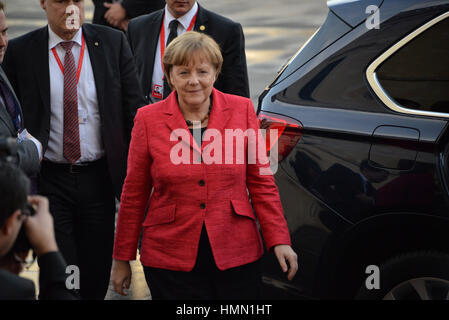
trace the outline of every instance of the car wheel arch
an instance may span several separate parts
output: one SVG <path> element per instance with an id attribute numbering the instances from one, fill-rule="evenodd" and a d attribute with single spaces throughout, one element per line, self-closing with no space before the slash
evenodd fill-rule
<path id="1" fill-rule="evenodd" d="M 327 276 L 317 278 L 315 290 L 317 296 L 324 298 L 341 298 L 345 299 L 354 297 L 362 282 L 370 275 L 366 273 L 366 268 L 371 265 L 379 265 L 397 255 L 422 250 L 432 250 L 449 254 L 449 235 L 447 231 L 449 227 L 449 219 L 441 217 L 408 212 L 410 213 L 385 213 L 379 216 L 366 219 L 352 226 L 337 236 L 330 238 L 321 256 L 319 269 L 317 274 Z"/>

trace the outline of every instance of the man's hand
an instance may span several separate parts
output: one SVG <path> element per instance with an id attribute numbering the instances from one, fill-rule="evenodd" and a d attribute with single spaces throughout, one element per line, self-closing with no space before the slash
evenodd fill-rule
<path id="1" fill-rule="evenodd" d="M 288 276 L 288 280 L 291 281 L 295 275 L 298 269 L 298 261 L 296 253 L 293 250 L 290 245 L 278 245 L 274 247 L 274 252 L 277 258 L 282 270 L 284 273 L 288 271 L 289 270 Z M 288 262 L 289 267 L 288 267 L 286 262 Z"/>
<path id="2" fill-rule="evenodd" d="M 119 27 L 121 29 L 126 32 L 127 30 L 128 25 L 129 21 L 129 19 L 124 19 L 121 23 Z"/>
<path id="3" fill-rule="evenodd" d="M 103 5 L 108 9 L 105 14 L 104 16 L 108 23 L 115 27 L 121 27 L 121 25 L 122 21 L 126 19 L 126 11 L 122 6 L 120 3 L 108 3 L 104 2 Z"/>
<path id="4" fill-rule="evenodd" d="M 40 196 L 29 196 L 28 199 L 29 203 L 33 206 L 36 212 L 34 216 L 29 216 L 24 222 L 26 234 L 35 253 L 39 256 L 49 252 L 58 251 L 54 233 L 53 219 L 49 211 L 49 203 L 47 198 Z"/>

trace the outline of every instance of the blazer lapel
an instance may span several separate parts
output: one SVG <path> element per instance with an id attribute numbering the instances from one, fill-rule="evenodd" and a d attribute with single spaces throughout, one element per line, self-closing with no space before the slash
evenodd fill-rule
<path id="1" fill-rule="evenodd" d="M 41 28 L 37 36 L 35 37 L 30 45 L 31 51 L 35 53 L 30 55 L 30 58 L 34 60 L 33 63 L 35 77 L 39 87 L 40 94 L 44 108 L 50 109 L 50 86 L 49 63 L 49 54 L 48 41 L 49 37 L 48 32 L 48 26 Z"/>
<path id="2" fill-rule="evenodd" d="M 2 68 L 0 66 L 0 75 L 5 83 L 6 83 L 10 90 L 13 95 L 14 99 L 15 99 L 15 103 L 20 106 L 20 104 L 12 86 L 7 77 Z M 20 109 L 21 118 L 22 117 L 22 113 Z"/>
<path id="3" fill-rule="evenodd" d="M 14 135 L 16 131 L 10 115 L 9 114 L 6 109 L 6 107 L 3 102 L 0 107 L 0 118 L 6 125 L 12 134 Z M 18 100 L 12 88 L 10 83 L 6 76 L 6 75 L 1 67 L 0 68 L 0 76 L 2 79 L 8 86 L 14 97 L 16 101 L 15 101 L 19 106 L 18 101 Z M 20 110 L 21 116 L 23 120 L 23 116 L 21 111 Z"/>
<path id="4" fill-rule="evenodd" d="M 197 17 L 194 28 L 194 31 L 205 33 L 209 32 L 208 31 L 208 17 L 204 8 L 202 8 L 198 3 L 198 10 Z"/>
<path id="5" fill-rule="evenodd" d="M 173 91 L 165 101 L 168 105 L 164 112 L 168 117 L 166 124 L 177 137 L 181 137 L 178 135 L 176 130 L 182 129 L 189 133 L 189 140 L 190 138 L 189 144 L 190 148 L 200 153 L 200 148 L 196 142 L 191 135 L 181 111 L 178 105 L 175 91 Z"/>
<path id="6" fill-rule="evenodd" d="M 0 119 L 6 126 L 12 135 L 16 134 L 15 133 L 14 125 L 9 114 L 8 113 L 6 109 L 6 107 L 1 101 L 0 103 Z"/>
<path id="7" fill-rule="evenodd" d="M 154 66 L 155 59 L 157 52 L 157 48 L 160 37 L 160 31 L 162 26 L 164 14 L 165 10 L 160 10 L 155 13 L 155 17 L 150 22 L 145 29 L 146 30 L 139 31 L 140 36 L 144 39 L 143 54 L 148 57 L 147 63 L 143 63 L 143 79 L 148 79 L 143 83 L 147 85 L 143 89 L 145 95 L 151 94 L 152 90 L 151 86 Z"/>
<path id="8" fill-rule="evenodd" d="M 94 25 L 88 24 L 83 24 L 82 29 L 88 51 L 89 56 L 94 76 L 96 90 L 99 109 L 101 116 L 105 115 L 104 104 L 106 91 L 105 86 L 107 81 L 104 77 L 106 68 L 106 62 L 105 58 L 106 54 L 104 46 L 95 29 Z"/>

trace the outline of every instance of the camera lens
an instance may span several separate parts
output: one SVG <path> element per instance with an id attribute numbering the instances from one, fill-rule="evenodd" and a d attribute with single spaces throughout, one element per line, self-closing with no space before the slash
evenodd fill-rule
<path id="1" fill-rule="evenodd" d="M 31 248 L 31 246 L 28 239 L 26 235 L 24 226 L 22 225 L 17 238 L 11 250 L 13 252 L 17 253 L 28 252 Z M 22 214 L 26 216 L 32 216 L 36 213 L 34 209 L 30 203 L 26 203 L 25 207 L 21 210 Z"/>

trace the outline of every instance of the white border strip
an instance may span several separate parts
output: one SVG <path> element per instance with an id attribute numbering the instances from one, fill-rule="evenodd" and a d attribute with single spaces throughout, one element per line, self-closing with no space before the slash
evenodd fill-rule
<path id="1" fill-rule="evenodd" d="M 425 24 L 411 33 L 391 47 L 380 56 L 372 63 L 369 66 L 366 71 L 366 77 L 371 87 L 379 98 L 387 107 L 396 112 L 417 115 L 449 118 L 449 113 L 444 113 L 409 109 L 397 104 L 388 94 L 383 88 L 380 83 L 375 72 L 379 65 L 387 59 L 406 44 L 419 35 L 437 23 L 449 17 L 449 12 L 447 12 L 430 21 Z"/>

